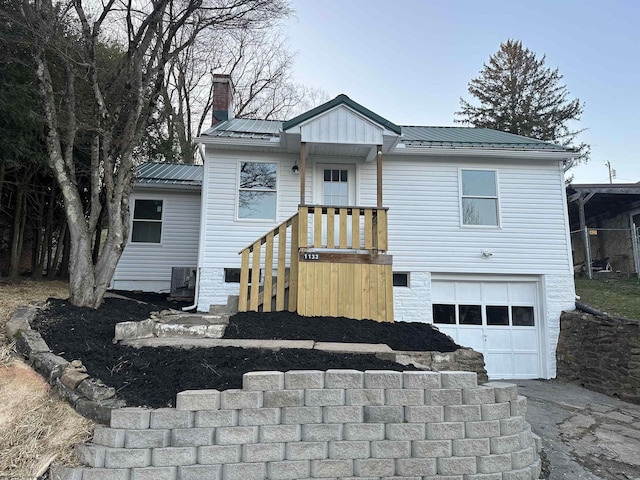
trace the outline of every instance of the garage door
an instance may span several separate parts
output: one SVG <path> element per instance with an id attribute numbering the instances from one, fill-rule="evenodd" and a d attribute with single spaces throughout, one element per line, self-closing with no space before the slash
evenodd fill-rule
<path id="1" fill-rule="evenodd" d="M 490 378 L 495 379 L 541 378 L 540 361 L 538 299 L 538 283 L 534 281 L 475 281 L 453 280 L 432 280 L 432 293 L 433 323 L 444 333 L 451 336 L 459 345 L 470 347 L 483 353 L 487 370 Z"/>

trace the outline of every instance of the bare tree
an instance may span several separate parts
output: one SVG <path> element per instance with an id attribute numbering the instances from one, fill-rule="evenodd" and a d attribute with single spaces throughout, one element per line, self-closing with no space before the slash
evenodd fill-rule
<path id="1" fill-rule="evenodd" d="M 293 58 L 280 31 L 276 28 L 251 30 L 243 29 L 206 31 L 170 61 L 165 85 L 162 90 L 160 107 L 147 150 L 147 155 L 157 153 L 167 161 L 197 162 L 199 153 L 194 140 L 210 123 L 213 94 L 213 73 L 230 74 L 234 88 L 234 117 L 284 120 L 303 112 L 328 99 L 323 91 L 302 86 L 294 82 L 291 76 Z"/>
<path id="2" fill-rule="evenodd" d="M 101 303 L 128 237 L 129 227 L 129 199 L 134 179 L 134 152 L 145 131 L 166 79 L 168 63 L 195 41 L 199 34 L 208 29 L 245 29 L 264 28 L 289 12 L 286 0 L 156 0 L 149 2 L 106 0 L 85 5 L 81 0 L 20 0 L 18 9 L 0 11 L 4 21 L 19 22 L 31 33 L 36 73 L 47 132 L 46 141 L 49 162 L 63 197 L 71 247 L 69 270 L 70 278 L 70 302 L 75 305 L 97 308 Z M 95 235 L 103 207 L 106 211 L 103 247 L 94 262 L 92 255 Z M 78 161 L 76 147 L 83 134 L 88 138 L 89 151 L 86 165 Z M 84 169 L 91 173 L 88 192 L 84 192 L 77 180 Z M 105 54 L 110 56 L 109 69 L 102 69 Z"/>

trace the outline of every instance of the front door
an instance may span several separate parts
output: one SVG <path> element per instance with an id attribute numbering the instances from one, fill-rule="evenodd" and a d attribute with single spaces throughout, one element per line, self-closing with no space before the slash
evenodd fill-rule
<path id="1" fill-rule="evenodd" d="M 315 190 L 318 194 L 315 199 L 318 204 L 332 207 L 351 206 L 356 206 L 355 183 L 355 165 L 327 164 L 317 164 L 316 184 L 321 188 Z M 339 233 L 340 229 L 339 218 L 336 211 L 334 219 L 334 245 L 339 245 Z M 327 233 L 326 216 L 323 216 L 323 231 L 322 239 L 323 245 L 327 245 Z M 352 232 L 350 220 L 347 224 L 347 240 L 351 246 Z"/>
<path id="2" fill-rule="evenodd" d="M 356 204 L 355 193 L 355 165 L 323 164 L 318 164 L 317 170 L 318 184 L 320 185 L 319 196 L 316 201 L 322 205 L 335 206 L 353 206 Z"/>

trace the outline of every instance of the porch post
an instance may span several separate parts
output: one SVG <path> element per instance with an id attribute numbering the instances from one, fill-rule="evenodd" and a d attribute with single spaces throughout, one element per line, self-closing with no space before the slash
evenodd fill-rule
<path id="1" fill-rule="evenodd" d="M 580 226 L 583 233 L 583 242 L 585 261 L 585 265 L 587 269 L 588 278 L 591 279 L 593 278 L 591 259 L 590 243 L 590 239 L 588 229 L 586 225 L 585 212 L 585 205 L 586 201 L 581 193 L 578 199 L 579 215 Z"/>
<path id="2" fill-rule="evenodd" d="M 377 207 L 383 207 L 383 202 L 382 179 L 382 145 L 378 145 L 377 148 L 377 156 L 376 154 L 377 160 Z"/>
<path id="3" fill-rule="evenodd" d="M 306 170 L 306 142 L 301 142 L 300 155 L 300 205 L 305 205 L 306 190 L 305 192 Z"/>

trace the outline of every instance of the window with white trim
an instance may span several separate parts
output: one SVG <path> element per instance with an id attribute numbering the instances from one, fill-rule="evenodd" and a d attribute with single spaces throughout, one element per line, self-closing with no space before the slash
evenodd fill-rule
<path id="1" fill-rule="evenodd" d="M 461 170 L 461 199 L 462 221 L 463 225 L 498 226 L 498 208 L 497 175 L 496 171 L 488 170 Z"/>
<path id="2" fill-rule="evenodd" d="M 161 243 L 163 201 L 150 199 L 135 199 L 134 204 L 134 209 L 132 227 L 131 241 L 137 243 Z"/>
<path id="3" fill-rule="evenodd" d="M 276 189 L 277 181 L 277 164 L 264 162 L 240 162 L 238 204 L 238 219 L 253 219 L 276 220 L 276 215 L 277 193 Z"/>

